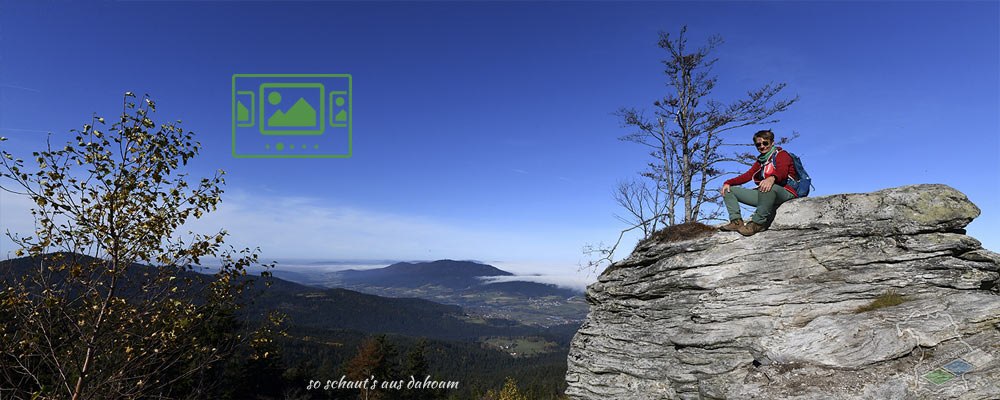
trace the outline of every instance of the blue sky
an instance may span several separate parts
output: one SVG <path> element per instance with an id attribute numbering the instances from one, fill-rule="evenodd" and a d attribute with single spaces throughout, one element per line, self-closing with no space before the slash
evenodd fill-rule
<path id="1" fill-rule="evenodd" d="M 602 3 L 462 2 L 368 3 L 200 2 L 4 3 L 0 8 L 0 132 L 9 151 L 27 153 L 44 143 L 45 131 L 61 135 L 88 122 L 90 115 L 117 116 L 123 92 L 149 93 L 158 105 L 154 121 L 183 119 L 182 127 L 195 131 L 204 147 L 190 172 L 204 176 L 221 167 L 229 173 L 222 209 L 194 225 L 206 231 L 227 227 L 236 246 L 260 246 L 266 257 L 281 259 L 377 259 L 382 260 L 477 259 L 522 272 L 574 274 L 585 244 L 614 241 L 623 225 L 612 216 L 619 210 L 610 195 L 617 181 L 634 176 L 649 161 L 642 147 L 616 139 L 628 133 L 611 113 L 622 106 L 646 108 L 666 94 L 657 31 L 678 32 L 685 23 L 690 47 L 699 47 L 714 33 L 726 40 L 715 52 L 718 85 L 712 97 L 727 104 L 768 82 L 786 82 L 785 96 L 801 96 L 770 128 L 780 135 L 796 130 L 802 136 L 786 148 L 801 156 L 816 185 L 815 195 L 864 192 L 917 183 L 945 183 L 963 192 L 983 210 L 967 231 L 994 251 L 1000 250 L 1000 55 L 1000 2 L 680 2 Z M 235 159 L 230 156 L 231 80 L 235 73 L 345 73 L 353 75 L 353 157 L 348 159 Z M 0 226 L 14 230 L 28 229 L 23 200 L 4 193 L 0 199 Z M 746 144 L 757 126 L 732 136 Z M 10 242 L 2 242 L 0 253 L 11 251 Z M 622 246 L 630 251 L 635 237 Z"/>

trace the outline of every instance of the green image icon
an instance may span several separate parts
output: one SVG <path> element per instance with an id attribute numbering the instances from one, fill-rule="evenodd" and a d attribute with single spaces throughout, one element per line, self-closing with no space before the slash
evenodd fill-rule
<path id="1" fill-rule="evenodd" d="M 345 107 L 346 102 L 345 99 L 347 92 L 341 91 L 331 91 L 330 95 L 331 113 L 330 111 L 331 118 L 330 125 L 333 127 L 346 127 L 349 118 L 348 111 L 349 107 Z"/>
<path id="2" fill-rule="evenodd" d="M 250 118 L 249 114 L 249 110 L 244 106 L 242 102 L 238 102 L 238 115 L 237 119 L 240 121 L 249 121 Z"/>
<path id="3" fill-rule="evenodd" d="M 237 126 L 242 127 L 246 127 L 253 126 L 255 122 L 254 117 L 254 92 L 250 91 L 238 91 L 236 95 L 240 98 L 236 102 Z M 248 111 L 246 104 L 250 105 L 251 109 Z M 245 98 L 249 95 L 249 99 Z M 245 105 L 244 100 L 247 100 Z"/>
<path id="4" fill-rule="evenodd" d="M 287 113 L 277 110 L 268 120 L 268 125 L 278 127 L 307 127 L 316 125 L 316 111 L 308 103 L 305 99 L 300 98 Z"/>
<path id="5" fill-rule="evenodd" d="M 318 122 L 324 120 L 325 100 L 325 89 L 322 83 L 262 83 L 259 87 L 261 101 L 260 108 L 260 118 L 262 122 L 259 127 L 260 133 L 266 135 L 321 135 L 325 129 L 325 124 Z M 280 89 L 289 89 L 292 88 L 308 88 L 315 89 L 309 97 L 283 95 Z M 285 101 L 295 99 L 295 103 L 284 112 L 280 107 Z M 314 128 L 312 129 L 282 129 L 284 128 Z M 263 103 L 266 97 L 268 104 Z"/>
<path id="6" fill-rule="evenodd" d="M 236 158 L 351 158 L 353 153 L 352 114 L 352 77 L 348 74 L 234 74 L 232 78 L 232 155 Z"/>

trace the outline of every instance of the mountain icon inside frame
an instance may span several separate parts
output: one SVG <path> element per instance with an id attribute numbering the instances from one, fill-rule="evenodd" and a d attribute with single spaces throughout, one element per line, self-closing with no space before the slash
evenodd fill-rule
<path id="1" fill-rule="evenodd" d="M 267 120 L 267 125 L 275 127 L 309 127 L 317 125 L 315 108 L 308 103 L 304 98 L 300 97 L 290 109 L 286 112 L 277 109 Z M 278 105 L 281 101 L 281 93 L 274 91 L 268 95 L 268 101 L 273 105 Z"/>

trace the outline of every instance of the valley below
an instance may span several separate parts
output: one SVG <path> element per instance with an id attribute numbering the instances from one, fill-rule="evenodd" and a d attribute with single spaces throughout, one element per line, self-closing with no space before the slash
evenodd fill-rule
<path id="1" fill-rule="evenodd" d="M 458 292 L 442 286 L 429 285 L 413 288 L 350 284 L 328 282 L 323 285 L 329 288 L 341 288 L 384 297 L 401 298 L 418 298 L 461 307 L 471 315 L 484 318 L 513 320 L 523 324 L 544 327 L 568 324 L 581 324 L 586 317 L 589 307 L 583 295 L 562 296 L 552 295 L 528 297 L 490 288 L 486 285 L 481 289 Z M 473 322 L 477 319 L 471 318 Z"/>

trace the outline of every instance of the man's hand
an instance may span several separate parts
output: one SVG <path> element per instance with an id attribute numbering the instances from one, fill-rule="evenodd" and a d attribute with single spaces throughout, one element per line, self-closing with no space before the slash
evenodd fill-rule
<path id="1" fill-rule="evenodd" d="M 769 192 L 776 179 L 774 176 L 770 176 L 762 181 L 761 182 L 759 186 L 759 191 L 762 192 Z"/>
<path id="2" fill-rule="evenodd" d="M 721 195 L 724 197 L 726 192 L 728 191 L 732 191 L 730 189 L 730 185 L 725 183 L 720 191 Z"/>

